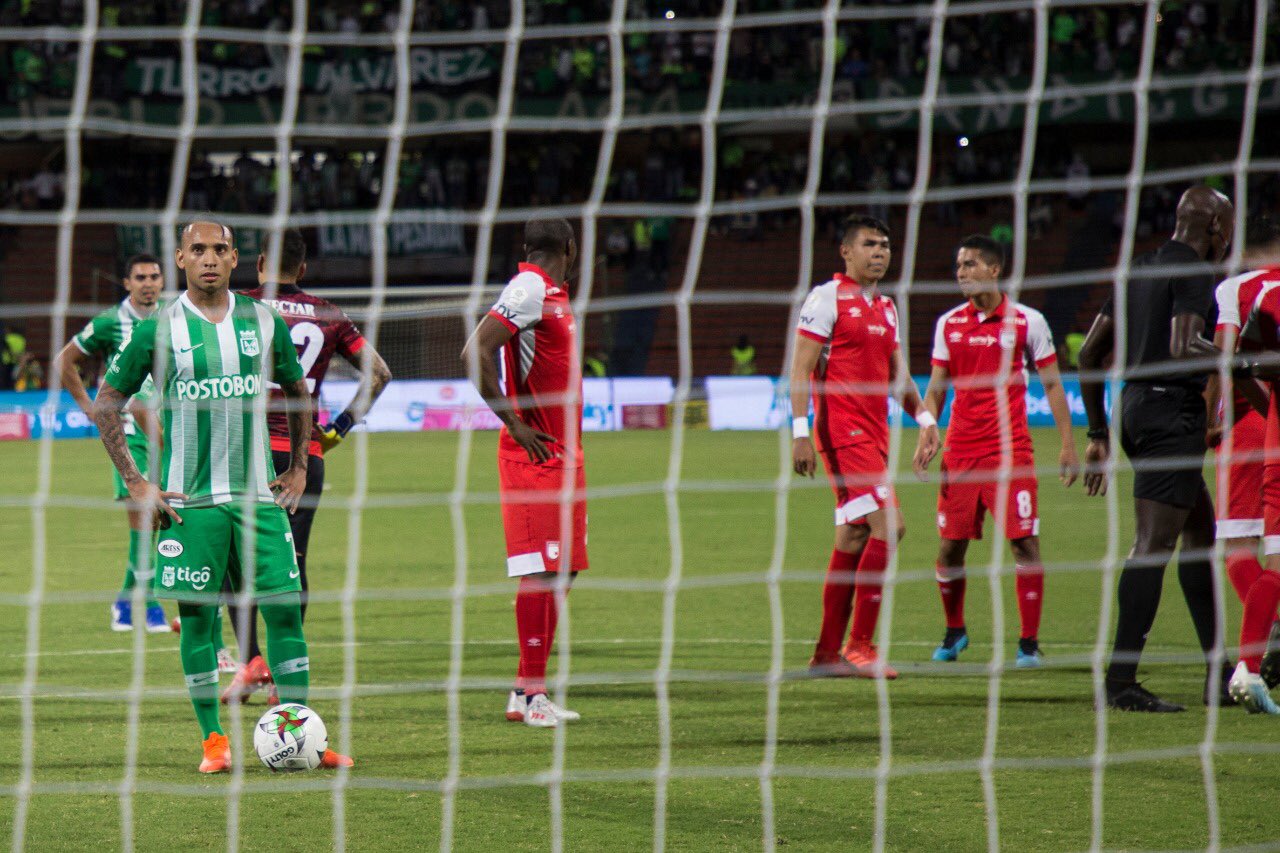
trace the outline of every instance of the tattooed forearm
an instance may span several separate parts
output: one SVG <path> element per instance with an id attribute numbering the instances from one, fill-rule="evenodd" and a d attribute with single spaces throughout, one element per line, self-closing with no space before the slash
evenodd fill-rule
<path id="1" fill-rule="evenodd" d="M 310 406 L 310 395 L 304 378 L 294 382 L 281 384 L 282 391 L 286 399 L 287 415 L 291 446 L 290 467 L 305 470 L 308 463 L 308 447 L 312 422 Z"/>
<path id="2" fill-rule="evenodd" d="M 144 480 L 127 448 L 121 412 L 127 399 L 122 393 L 109 384 L 104 383 L 95 400 L 92 411 L 93 418 L 99 429 L 101 438 L 110 458 L 126 484 Z"/>

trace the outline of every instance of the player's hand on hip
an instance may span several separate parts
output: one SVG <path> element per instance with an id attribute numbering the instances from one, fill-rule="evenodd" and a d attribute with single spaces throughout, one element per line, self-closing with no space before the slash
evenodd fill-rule
<path id="1" fill-rule="evenodd" d="M 793 468 L 796 473 L 803 476 L 813 477 L 816 470 L 816 460 L 814 448 L 812 442 L 809 438 L 802 437 L 793 440 Z"/>
<path id="2" fill-rule="evenodd" d="M 939 450 L 941 444 L 939 431 L 937 426 L 921 427 L 915 453 L 913 457 L 913 468 L 918 479 L 924 482 L 927 478 L 927 468 Z"/>
<path id="3" fill-rule="evenodd" d="M 128 485 L 129 499 L 130 506 L 140 511 L 152 513 L 152 531 L 161 529 L 162 523 L 165 527 L 170 519 L 182 525 L 182 518 L 168 502 L 173 499 L 184 500 L 188 497 L 180 492 L 162 491 L 157 485 L 146 480 L 138 480 Z"/>
<path id="4" fill-rule="evenodd" d="M 306 471 L 292 466 L 269 483 L 269 487 L 275 494 L 275 502 L 292 515 L 298 507 L 306 486 Z"/>
<path id="5" fill-rule="evenodd" d="M 1106 495 L 1107 485 L 1107 474 L 1106 467 L 1109 460 L 1110 452 L 1109 441 L 1095 440 L 1090 441 L 1086 449 L 1084 471 L 1084 483 L 1087 496 Z"/>
<path id="6" fill-rule="evenodd" d="M 1074 444 L 1066 444 L 1061 449 L 1059 458 L 1060 474 L 1060 480 L 1066 488 L 1074 484 L 1080 475 L 1080 463 Z"/>
<path id="7" fill-rule="evenodd" d="M 521 421 L 516 421 L 513 426 L 508 427 L 508 433 L 528 454 L 531 462 L 538 464 L 548 461 L 556 456 L 548 444 L 556 441 L 555 437 L 535 429 Z"/>

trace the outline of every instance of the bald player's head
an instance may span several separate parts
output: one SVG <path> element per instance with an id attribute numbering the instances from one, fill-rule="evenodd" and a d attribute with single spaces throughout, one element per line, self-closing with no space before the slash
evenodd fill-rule
<path id="1" fill-rule="evenodd" d="M 1197 249 L 1207 260 L 1218 261 L 1224 257 L 1231 241 L 1234 224 L 1234 209 L 1232 203 L 1223 193 L 1204 185 L 1196 185 L 1183 192 L 1177 207 L 1175 238 Z"/>

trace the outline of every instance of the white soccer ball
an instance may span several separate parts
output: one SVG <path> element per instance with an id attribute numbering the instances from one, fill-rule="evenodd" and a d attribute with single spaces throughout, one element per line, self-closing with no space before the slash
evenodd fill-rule
<path id="1" fill-rule="evenodd" d="M 259 758 L 273 772 L 311 771 L 319 765 L 328 747 L 327 729 L 318 714 L 306 706 L 296 703 L 286 703 L 271 708 L 259 720 L 254 729 L 254 747 Z"/>

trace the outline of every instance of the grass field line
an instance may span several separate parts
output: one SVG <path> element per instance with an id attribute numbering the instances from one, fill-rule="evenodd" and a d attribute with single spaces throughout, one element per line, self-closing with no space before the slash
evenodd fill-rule
<path id="1" fill-rule="evenodd" d="M 765 775 L 758 763 L 735 765 L 696 765 L 674 766 L 665 772 L 654 767 L 578 769 L 557 773 L 548 770 L 521 774 L 462 777 L 455 782 L 458 790 L 487 790 L 517 787 L 543 787 L 553 783 L 651 783 L 661 779 L 757 779 Z M 338 785 L 364 789 L 440 793 L 444 790 L 445 780 L 365 777 L 353 773 L 347 776 L 316 776 L 272 777 L 270 781 L 245 781 L 240 785 L 241 794 L 279 794 L 282 789 L 296 792 L 329 790 Z M 772 778 L 799 778 L 872 781 L 877 775 L 877 768 L 779 764 L 766 775 Z M 1026 772 L 1092 768 L 1093 754 L 1080 756 L 996 757 L 993 762 L 995 769 Z M 899 763 L 890 768 L 890 777 L 896 779 L 980 772 L 983 758 Z M 1165 761 L 1199 759 L 1202 746 L 1196 744 L 1145 750 L 1119 751 L 1106 755 L 1107 767 Z M 198 797 L 226 797 L 226 785 L 214 781 L 204 784 L 139 781 L 129 789 L 133 792 Z M 36 782 L 26 792 L 32 795 L 120 795 L 120 782 Z M 1280 754 L 1280 744 L 1224 741 L 1213 744 L 1215 755 Z M 0 786 L 0 797 L 13 797 L 23 793 L 19 785 Z"/>
<path id="2" fill-rule="evenodd" d="M 310 648 L 340 648 L 368 646 L 401 646 L 424 645 L 453 646 L 452 640 L 410 639 L 377 639 L 373 640 L 308 642 Z M 99 648 L 95 649 L 47 650 L 5 653 L 7 658 L 92 656 L 99 655 L 133 655 L 133 648 Z M 771 646 L 772 640 L 753 638 L 698 638 L 677 640 L 677 645 L 730 645 Z M 640 645 L 661 645 L 660 638 L 603 638 L 585 639 L 575 638 L 571 644 L 579 646 Z M 514 639 L 472 639 L 461 642 L 462 646 L 516 646 Z M 178 644 L 153 644 L 146 646 L 145 653 L 173 653 L 179 650 Z M 892 643 L 893 647 L 903 646 L 924 648 L 937 646 L 935 642 L 919 640 L 899 640 Z M 1053 648 L 1094 649 L 1094 643 L 1053 642 Z M 813 644 L 813 638 L 787 638 L 782 641 L 789 645 Z M 975 640 L 970 643 L 971 647 L 993 647 L 992 642 Z"/>

